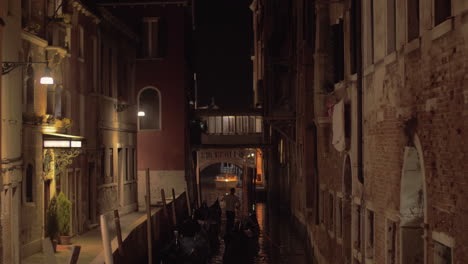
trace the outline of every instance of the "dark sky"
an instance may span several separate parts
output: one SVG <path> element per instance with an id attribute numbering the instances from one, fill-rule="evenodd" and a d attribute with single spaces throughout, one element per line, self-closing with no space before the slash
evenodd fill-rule
<path id="1" fill-rule="evenodd" d="M 239 109 L 251 107 L 252 103 L 252 62 L 250 58 L 252 54 L 252 16 L 249 6 L 252 0 L 196 0 L 196 29 L 194 37 L 194 63 L 198 81 L 198 106 L 209 104 L 212 96 L 216 99 L 216 104 L 222 109 Z"/>

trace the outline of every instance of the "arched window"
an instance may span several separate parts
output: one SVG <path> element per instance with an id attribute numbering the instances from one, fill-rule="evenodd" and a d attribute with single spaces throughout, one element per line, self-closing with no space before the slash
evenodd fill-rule
<path id="1" fill-rule="evenodd" d="M 139 94 L 138 102 L 139 130 L 161 130 L 161 98 L 159 90 L 155 88 L 146 88 Z"/>
<path id="2" fill-rule="evenodd" d="M 34 187 L 33 180 L 33 173 L 34 175 L 33 167 L 30 163 L 29 165 L 28 163 L 26 171 L 25 186 L 25 201 L 29 203 L 34 201 L 33 196 L 33 185 Z"/>

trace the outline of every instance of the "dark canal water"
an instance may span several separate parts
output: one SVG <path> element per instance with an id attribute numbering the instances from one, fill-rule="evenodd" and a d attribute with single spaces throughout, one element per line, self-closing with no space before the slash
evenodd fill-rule
<path id="1" fill-rule="evenodd" d="M 313 263 L 307 260 L 307 253 L 305 248 L 306 242 L 300 239 L 298 234 L 292 229 L 293 224 L 287 214 L 281 213 L 279 211 L 272 208 L 264 203 L 258 203 L 256 212 L 261 231 L 259 239 L 260 249 L 258 254 L 252 263 L 259 264 L 282 264 L 284 263 L 299 264 Z M 218 255 L 214 256 L 209 263 L 212 264 L 222 264 L 223 262 L 224 244 L 222 242 Z"/>

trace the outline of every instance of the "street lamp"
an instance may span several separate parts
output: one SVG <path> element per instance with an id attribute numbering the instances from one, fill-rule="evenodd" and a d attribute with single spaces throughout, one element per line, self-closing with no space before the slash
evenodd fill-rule
<path id="1" fill-rule="evenodd" d="M 2 75 L 5 75 L 9 73 L 15 69 L 20 66 L 24 66 L 32 64 L 46 64 L 46 66 L 45 75 L 40 79 L 40 83 L 43 84 L 53 84 L 54 82 L 53 78 L 50 75 L 51 70 L 50 69 L 47 65 L 49 63 L 45 62 L 12 62 L 4 61 L 6 62 L 2 62 Z"/>
<path id="2" fill-rule="evenodd" d="M 145 116 L 145 112 L 143 111 L 139 111 L 138 114 L 139 117 L 144 117 Z"/>
<path id="3" fill-rule="evenodd" d="M 40 82 L 41 84 L 45 84 L 49 85 L 50 84 L 54 84 L 54 80 L 53 79 L 50 75 L 50 68 L 48 67 L 46 67 L 45 74 L 42 78 L 41 76 Z"/>

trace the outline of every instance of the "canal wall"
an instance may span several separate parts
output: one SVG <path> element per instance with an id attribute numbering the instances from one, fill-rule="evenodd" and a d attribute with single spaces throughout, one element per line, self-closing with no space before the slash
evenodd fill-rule
<path id="1" fill-rule="evenodd" d="M 131 228 L 132 231 L 127 234 L 123 234 L 123 243 L 124 255 L 122 256 L 118 251 L 116 238 L 112 243 L 114 264 L 127 263 L 148 263 L 147 223 L 147 215 L 143 216 L 134 223 L 134 228 Z M 174 225 L 172 221 L 172 210 L 173 200 L 167 204 L 167 216 L 162 207 L 152 209 L 151 217 L 153 249 L 153 262 L 156 263 L 158 255 L 164 247 L 169 242 Z M 176 198 L 175 202 L 177 221 L 179 223 L 188 217 L 188 212 L 185 191 Z"/>

